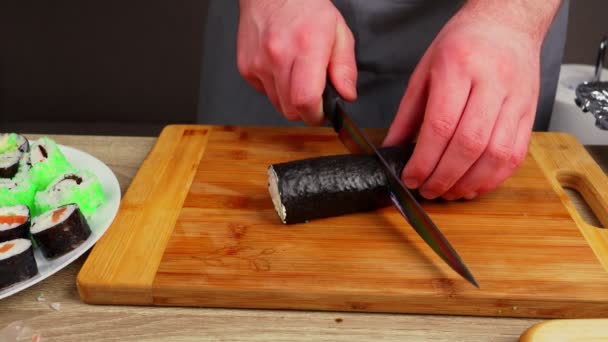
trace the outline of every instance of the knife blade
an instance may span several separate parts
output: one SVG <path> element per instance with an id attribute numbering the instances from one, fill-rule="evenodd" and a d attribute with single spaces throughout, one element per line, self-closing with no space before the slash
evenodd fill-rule
<path id="1" fill-rule="evenodd" d="M 440 257 L 458 274 L 478 288 L 478 283 L 462 259 L 411 193 L 403 184 L 400 179 L 388 165 L 386 161 L 371 142 L 369 138 L 359 129 L 345 111 L 342 98 L 337 92 L 328 77 L 323 96 L 323 109 L 325 117 L 330 121 L 338 137 L 349 151 L 354 154 L 372 154 L 376 156 L 384 170 L 388 181 L 391 202 L 425 242 Z"/>

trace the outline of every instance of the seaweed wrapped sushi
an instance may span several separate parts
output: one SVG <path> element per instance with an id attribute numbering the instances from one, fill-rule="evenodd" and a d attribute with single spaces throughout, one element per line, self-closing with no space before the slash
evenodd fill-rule
<path id="1" fill-rule="evenodd" d="M 28 207 L 24 205 L 15 205 L 17 206 L 0 207 L 0 242 L 4 242 L 15 239 L 22 238 L 29 238 L 29 230 L 31 222 L 30 217 L 30 212 Z"/>
<path id="2" fill-rule="evenodd" d="M 38 274 L 38 269 L 34 255 L 33 247 L 31 241 L 28 239 L 19 238 L 0 243 L 0 289 L 2 289 L 31 278 Z"/>
<path id="3" fill-rule="evenodd" d="M 59 257 L 75 249 L 88 239 L 91 234 L 91 230 L 84 216 L 76 204 L 67 204 L 48 211 L 34 218 L 30 229 L 31 235 L 45 257 L 51 259 Z"/>
<path id="4" fill-rule="evenodd" d="M 345 154 L 319 157 L 274 164 L 268 167 L 268 191 L 277 214 L 284 224 L 301 223 L 310 220 L 335 216 L 376 209 L 385 206 L 390 205 L 390 201 L 387 178 L 381 165 L 374 155 L 358 154 Z M 386 147 L 378 150 L 396 174 L 400 175 L 407 161 L 413 152 L 413 145 L 399 147 Z"/>

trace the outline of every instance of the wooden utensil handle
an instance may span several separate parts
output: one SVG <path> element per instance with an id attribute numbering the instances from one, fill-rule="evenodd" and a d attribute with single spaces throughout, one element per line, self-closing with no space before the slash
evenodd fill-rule
<path id="1" fill-rule="evenodd" d="M 608 340 L 608 319 L 582 319 L 560 320 L 559 319 L 542 322 L 534 325 L 527 329 L 521 336 L 519 342 L 541 342 L 578 341 L 599 341 Z"/>
<path id="2" fill-rule="evenodd" d="M 540 166 L 581 231 L 603 266 L 608 272 L 608 229 L 592 226 L 583 219 L 566 193 L 564 187 L 573 189 L 579 192 L 600 222 L 603 227 L 608 227 L 608 178 L 586 150 L 573 135 L 563 133 L 559 134 L 554 133 L 535 133 L 537 138 L 531 141 L 530 152 Z"/>

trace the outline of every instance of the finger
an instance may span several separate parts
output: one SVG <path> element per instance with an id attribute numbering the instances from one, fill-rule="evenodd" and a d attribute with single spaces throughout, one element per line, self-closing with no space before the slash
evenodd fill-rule
<path id="1" fill-rule="evenodd" d="M 499 111 L 504 101 L 504 96 L 497 95 L 497 91 L 490 83 L 474 83 L 471 88 L 471 92 L 461 119 L 453 136 L 435 169 L 432 174 L 420 189 L 420 194 L 427 199 L 433 199 L 446 193 L 467 171 L 478 159 L 486 148 L 497 120 Z"/>
<path id="2" fill-rule="evenodd" d="M 428 63 L 423 59 L 410 78 L 406 91 L 401 101 L 396 115 L 391 125 L 383 142 L 383 146 L 389 146 L 400 145 L 404 143 L 412 137 L 420 123 L 424 115 L 426 100 L 428 93 Z"/>
<path id="3" fill-rule="evenodd" d="M 442 68 L 430 74 L 429 94 L 423 121 L 414 151 L 402 173 L 403 182 L 410 188 L 417 188 L 426 181 L 437 165 L 457 126 L 468 98 L 471 81 L 463 74 L 447 68 Z"/>
<path id="4" fill-rule="evenodd" d="M 260 79 L 263 86 L 263 90 L 277 112 L 283 113 L 283 110 L 277 94 L 276 87 L 274 79 L 271 75 L 265 74 L 263 75 L 259 75 L 257 79 Z M 288 119 L 293 120 L 289 116 Z"/>
<path id="5" fill-rule="evenodd" d="M 263 83 L 256 77 L 253 77 L 249 78 L 245 78 L 246 80 L 254 89 L 263 94 L 266 94 Z"/>
<path id="6" fill-rule="evenodd" d="M 472 199 L 477 197 L 481 189 L 486 189 L 493 190 L 500 184 L 503 172 L 508 165 L 513 152 L 520 119 L 527 108 L 527 105 L 521 101 L 521 97 L 517 96 L 512 96 L 507 98 L 504 102 L 493 130 L 491 138 L 486 149 L 478 160 L 452 188 L 443 197 L 447 200 L 453 200 L 461 198 Z"/>
<path id="7" fill-rule="evenodd" d="M 290 96 L 290 90 L 291 76 L 295 53 L 295 50 L 292 42 L 284 37 L 284 35 L 276 33 L 268 33 L 263 44 L 263 58 L 257 61 L 258 65 L 257 69 L 268 75 L 265 75 L 264 85 L 266 90 L 272 87 L 274 100 L 270 100 L 278 104 L 274 106 L 280 109 L 280 113 L 290 120 L 294 120 L 298 118 L 297 112 L 292 104 Z"/>
<path id="8" fill-rule="evenodd" d="M 509 160 L 504 168 L 497 172 L 495 183 L 500 185 L 508 178 L 519 168 L 526 158 L 527 154 L 535 116 L 536 106 L 536 102 L 527 108 L 527 110 L 521 118 L 518 126 L 514 144 L 513 151 Z M 477 191 L 478 195 L 482 195 L 494 189 L 490 186 L 483 186 Z"/>
<path id="9" fill-rule="evenodd" d="M 357 81 L 357 68 L 355 56 L 355 42 L 352 33 L 342 18 L 336 27 L 336 35 L 328 67 L 329 76 L 336 90 L 342 97 L 348 101 L 354 101 L 357 96 L 357 91 L 356 87 Z"/>
<path id="10" fill-rule="evenodd" d="M 291 101 L 293 105 L 295 113 L 305 122 L 309 125 L 318 125 L 323 121 L 322 104 L 322 94 L 326 83 L 327 73 L 331 50 L 331 41 L 327 39 L 315 39 L 310 40 L 306 49 L 300 54 L 295 57 L 291 77 Z"/>
<path id="11" fill-rule="evenodd" d="M 286 64 L 275 70 L 274 78 L 275 80 L 275 88 L 282 111 L 283 115 L 290 120 L 295 120 L 300 119 L 299 108 L 293 103 L 290 90 L 292 81 L 292 72 L 294 64 Z"/>

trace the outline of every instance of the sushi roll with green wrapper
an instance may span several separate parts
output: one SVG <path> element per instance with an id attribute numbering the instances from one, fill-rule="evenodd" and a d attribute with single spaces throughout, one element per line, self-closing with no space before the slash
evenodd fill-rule
<path id="1" fill-rule="evenodd" d="M 29 162 L 29 157 L 28 153 L 29 147 L 29 142 L 23 136 L 12 133 L 0 134 L 0 178 L 13 178 L 20 170 L 26 168 L 21 164 L 22 160 Z"/>
<path id="2" fill-rule="evenodd" d="M 21 238 L 29 238 L 30 220 L 30 212 L 28 207 L 24 205 L 15 205 L 17 206 L 0 207 L 0 243 L 11 240 Z"/>
<path id="3" fill-rule="evenodd" d="M 31 182 L 27 177 L 22 179 L 0 179 L 0 207 L 8 206 L 23 205 L 27 205 L 31 211 L 34 206 L 34 201 L 36 193 L 36 185 Z"/>
<path id="4" fill-rule="evenodd" d="M 46 190 L 38 192 L 35 197 L 36 213 L 38 214 L 66 204 L 73 203 L 77 204 L 86 218 L 90 219 L 95 212 L 104 202 L 105 198 L 101 184 L 96 176 L 89 171 L 83 170 L 73 172 L 64 174 L 53 180 Z"/>
<path id="5" fill-rule="evenodd" d="M 75 249 L 88 239 L 91 233 L 88 223 L 79 208 L 77 204 L 68 204 L 45 212 L 34 218 L 30 231 L 33 239 L 36 243 L 45 257 L 51 259 L 59 257 Z"/>
<path id="6" fill-rule="evenodd" d="M 31 168 L 29 153 L 23 153 L 20 158 L 19 163 L 18 169 L 14 176 L 12 177 L 12 181 L 19 182 L 30 177 L 30 173 L 29 172 Z"/>
<path id="7" fill-rule="evenodd" d="M 0 154 L 8 151 L 12 151 L 17 150 L 23 153 L 29 152 L 29 141 L 24 136 L 14 133 L 0 133 Z"/>
<path id="8" fill-rule="evenodd" d="M 52 181 L 62 174 L 72 171 L 72 166 L 65 157 L 57 145 L 55 141 L 47 137 L 43 137 L 33 143 L 31 147 L 30 158 L 31 168 L 30 175 L 39 190 L 43 190 L 47 188 Z"/>
<path id="9" fill-rule="evenodd" d="M 34 254 L 32 243 L 29 239 L 22 239 L 21 238 L 0 243 L 0 290 L 2 289 L 31 278 L 38 274 L 38 269 Z"/>

